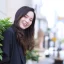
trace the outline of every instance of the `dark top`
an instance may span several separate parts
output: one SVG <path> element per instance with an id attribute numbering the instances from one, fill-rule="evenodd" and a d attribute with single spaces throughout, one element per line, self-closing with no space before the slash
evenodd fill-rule
<path id="1" fill-rule="evenodd" d="M 22 48 L 17 41 L 16 37 L 14 36 L 16 36 L 15 33 L 14 29 L 11 27 L 7 29 L 4 34 L 3 47 L 3 59 L 1 63 L 0 61 L 0 64 L 26 64 L 26 59 L 23 53 L 23 49 Z"/>

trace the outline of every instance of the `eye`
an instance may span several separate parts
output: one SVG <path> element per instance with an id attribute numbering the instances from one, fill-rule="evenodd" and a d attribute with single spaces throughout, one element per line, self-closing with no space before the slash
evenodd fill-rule
<path id="1" fill-rule="evenodd" d="M 26 15 L 23 17 L 28 18 L 28 16 Z"/>
<path id="2" fill-rule="evenodd" d="M 29 20 L 32 21 L 32 19 Z"/>

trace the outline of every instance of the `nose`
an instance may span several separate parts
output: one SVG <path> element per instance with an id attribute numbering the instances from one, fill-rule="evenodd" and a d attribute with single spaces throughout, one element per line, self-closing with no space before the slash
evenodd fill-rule
<path id="1" fill-rule="evenodd" d="M 26 20 L 27 24 L 29 21 L 28 17 Z"/>

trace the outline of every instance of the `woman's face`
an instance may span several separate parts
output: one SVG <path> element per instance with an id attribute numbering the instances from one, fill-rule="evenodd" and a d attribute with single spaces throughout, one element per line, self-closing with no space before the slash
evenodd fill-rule
<path id="1" fill-rule="evenodd" d="M 34 13 L 31 11 L 30 10 L 27 14 L 20 19 L 19 24 L 20 28 L 25 29 L 29 27 L 32 23 L 34 17 Z"/>

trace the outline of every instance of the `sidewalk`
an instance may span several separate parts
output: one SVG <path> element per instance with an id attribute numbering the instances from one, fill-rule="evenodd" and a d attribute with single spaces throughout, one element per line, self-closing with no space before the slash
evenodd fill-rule
<path id="1" fill-rule="evenodd" d="M 39 56 L 39 62 L 38 63 L 36 62 L 32 63 L 35 64 L 51 64 L 55 61 L 51 58 L 46 58 L 43 50 L 39 50 L 38 55 L 39 53 L 40 58 Z"/>

